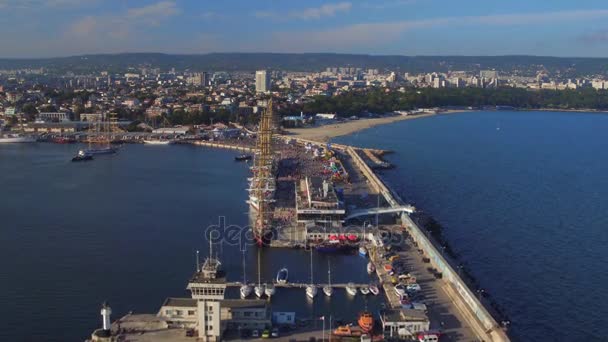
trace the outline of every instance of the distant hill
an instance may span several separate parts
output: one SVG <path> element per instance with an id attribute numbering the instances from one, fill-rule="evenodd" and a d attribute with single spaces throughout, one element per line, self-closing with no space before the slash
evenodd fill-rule
<path id="1" fill-rule="evenodd" d="M 477 71 L 483 69 L 493 69 L 510 73 L 515 72 L 533 77 L 538 70 L 546 69 L 552 76 L 563 77 L 575 77 L 585 75 L 606 75 L 608 70 L 608 58 L 587 58 L 575 57 L 569 58 L 533 56 L 384 56 L 322 53 L 289 54 L 277 53 L 215 53 L 195 55 L 179 55 L 155 53 L 125 53 L 123 54 L 103 54 L 53 58 L 31 59 L 0 59 L 0 69 L 36 68 L 43 67 L 55 72 L 72 71 L 76 73 L 86 73 L 92 71 L 124 72 L 129 68 L 144 65 L 161 68 L 164 72 L 174 67 L 176 70 L 211 71 L 252 71 L 258 69 L 274 69 L 296 71 L 319 71 L 329 67 L 349 66 L 353 67 L 387 69 L 402 72 L 418 73 L 422 72 L 467 71 Z"/>

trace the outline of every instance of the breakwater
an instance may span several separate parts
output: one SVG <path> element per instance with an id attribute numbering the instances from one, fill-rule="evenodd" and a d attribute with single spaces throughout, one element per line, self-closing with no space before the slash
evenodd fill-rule
<path id="1" fill-rule="evenodd" d="M 455 305 L 467 320 L 469 324 L 481 339 L 493 341 L 506 341 L 510 340 L 503 329 L 463 281 L 453 267 L 425 234 L 419 226 L 411 220 L 408 214 L 402 213 L 400 217 L 404 228 L 406 228 L 418 246 L 430 260 L 431 264 L 441 273 L 445 282 L 444 290 L 453 300 Z M 351 157 L 354 163 L 361 171 L 369 181 L 372 188 L 382 195 L 386 201 L 392 208 L 403 206 L 403 200 L 379 178 L 352 147 L 348 147 L 346 151 Z"/>

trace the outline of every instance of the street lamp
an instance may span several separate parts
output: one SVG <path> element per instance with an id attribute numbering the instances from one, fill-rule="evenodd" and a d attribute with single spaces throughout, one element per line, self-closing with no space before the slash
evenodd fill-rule
<path id="1" fill-rule="evenodd" d="M 481 301 L 482 294 L 486 292 L 485 291 L 484 289 L 478 289 L 477 292 L 479 296 L 479 301 Z"/>
<path id="2" fill-rule="evenodd" d="M 460 264 L 457 266 L 458 276 L 461 277 L 461 270 L 462 270 L 464 266 L 461 264 Z"/>

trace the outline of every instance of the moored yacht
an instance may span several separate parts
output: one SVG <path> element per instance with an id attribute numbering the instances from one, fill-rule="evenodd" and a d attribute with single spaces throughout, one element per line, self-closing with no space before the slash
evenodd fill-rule
<path id="1" fill-rule="evenodd" d="M 265 292 L 266 296 L 270 297 L 274 295 L 276 293 L 276 289 L 274 285 L 275 284 L 270 283 L 270 284 L 265 285 Z"/>
<path id="2" fill-rule="evenodd" d="M 354 283 L 348 283 L 346 287 L 346 291 L 349 295 L 354 296 L 356 296 L 357 292 L 357 288 Z"/>
<path id="3" fill-rule="evenodd" d="M 240 287 L 240 295 L 242 299 L 244 299 L 248 297 L 251 293 L 252 291 L 252 287 L 249 285 L 245 284 Z"/>

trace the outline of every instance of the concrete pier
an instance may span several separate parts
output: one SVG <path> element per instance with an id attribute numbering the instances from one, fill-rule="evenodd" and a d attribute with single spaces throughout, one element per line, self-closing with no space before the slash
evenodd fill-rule
<path id="1" fill-rule="evenodd" d="M 428 257 L 432 266 L 441 272 L 444 291 L 451 299 L 453 303 L 467 323 L 475 332 L 478 338 L 485 341 L 511 341 L 503 329 L 463 281 L 453 267 L 438 250 L 433 243 L 411 219 L 408 214 L 402 212 L 401 217 L 402 225 L 412 237 L 424 255 Z M 347 147 L 346 151 L 351 157 L 354 163 L 370 182 L 371 187 L 381 194 L 389 205 L 394 208 L 398 208 L 404 205 L 402 199 L 379 178 L 352 147 Z M 383 283 L 391 306 L 397 303 L 390 295 L 395 293 L 392 284 Z M 381 280 L 386 280 L 386 275 L 382 274 L 382 266 L 377 258 L 375 267 Z"/>

